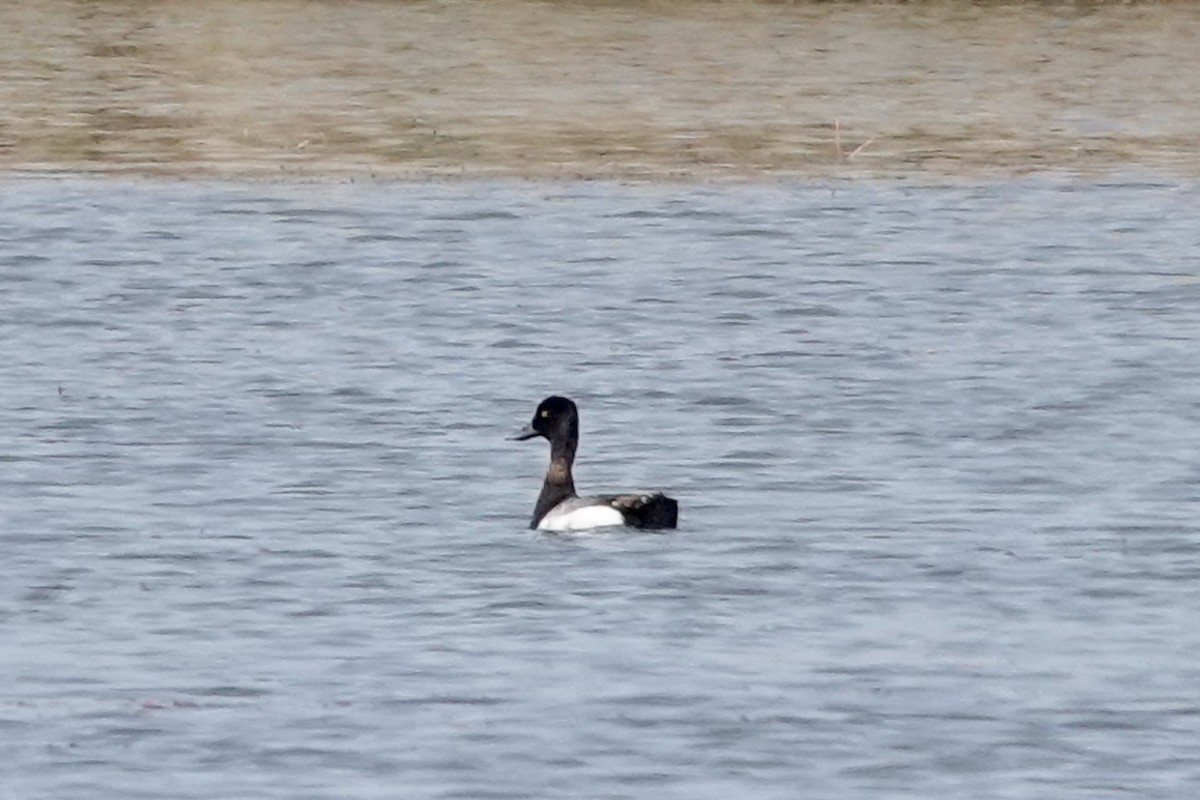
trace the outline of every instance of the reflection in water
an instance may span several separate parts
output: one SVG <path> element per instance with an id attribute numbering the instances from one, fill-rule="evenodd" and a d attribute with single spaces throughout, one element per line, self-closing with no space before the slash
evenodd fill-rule
<path id="1" fill-rule="evenodd" d="M 708 177 L 821 172 L 849 168 L 880 174 L 1154 167 L 1190 171 L 1197 165 L 1197 72 L 1178 67 L 1192 61 L 1200 8 L 1190 4 L 1066 7 L 937 4 L 912 6 L 717 4 L 536 4 L 318 3 L 289 0 L 144 3 L 20 0 L 0 8 L 0 166 L 15 169 L 263 173 L 500 174 L 539 176 Z"/>

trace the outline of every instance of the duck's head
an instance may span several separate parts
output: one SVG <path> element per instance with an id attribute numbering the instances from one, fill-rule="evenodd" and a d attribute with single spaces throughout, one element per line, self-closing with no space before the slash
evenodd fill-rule
<path id="1" fill-rule="evenodd" d="M 530 424 L 516 436 L 514 440 L 526 440 L 540 435 L 550 441 L 575 441 L 578 437 L 578 414 L 576 406 L 571 400 L 560 396 L 551 396 L 542 401 L 539 405 Z"/>

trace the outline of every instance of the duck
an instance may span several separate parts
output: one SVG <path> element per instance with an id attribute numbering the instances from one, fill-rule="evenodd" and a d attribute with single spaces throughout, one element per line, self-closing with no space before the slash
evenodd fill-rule
<path id="1" fill-rule="evenodd" d="M 551 442 L 550 463 L 530 523 L 530 529 L 555 532 L 578 531 L 617 526 L 649 530 L 676 529 L 678 516 L 678 502 L 662 493 L 636 493 L 609 495 L 577 496 L 574 485 L 572 470 L 579 438 L 579 416 L 576 404 L 570 399 L 556 395 L 548 397 L 538 405 L 531 422 L 512 439 L 521 441 L 540 436 Z"/>

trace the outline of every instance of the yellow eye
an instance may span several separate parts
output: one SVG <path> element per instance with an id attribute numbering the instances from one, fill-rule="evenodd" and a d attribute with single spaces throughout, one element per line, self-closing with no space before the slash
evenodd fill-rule
<path id="1" fill-rule="evenodd" d="M 544 418 L 548 418 L 550 415 L 549 411 L 545 409 L 544 409 L 540 411 L 540 417 Z"/>

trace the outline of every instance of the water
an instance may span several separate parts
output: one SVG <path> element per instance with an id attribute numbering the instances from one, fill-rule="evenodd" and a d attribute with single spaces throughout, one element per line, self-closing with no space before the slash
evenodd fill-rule
<path id="1" fill-rule="evenodd" d="M 1102 183 L 1042 178 L 955 186 L 851 183 L 739 186 L 496 183 L 313 185 L 9 179 L 0 198 L 0 527 L 5 575 L 0 582 L 0 798 L 755 797 L 1188 798 L 1200 783 L 1198 453 L 1200 308 L 1200 190 L 1165 180 Z M 577 399 L 584 429 L 576 481 L 582 490 L 665 489 L 681 500 L 681 528 L 672 534 L 540 535 L 525 529 L 544 467 L 545 443 L 505 441 L 551 391 Z"/>

